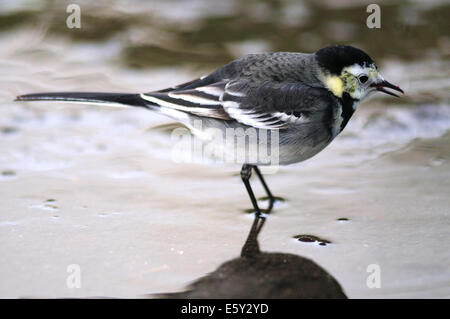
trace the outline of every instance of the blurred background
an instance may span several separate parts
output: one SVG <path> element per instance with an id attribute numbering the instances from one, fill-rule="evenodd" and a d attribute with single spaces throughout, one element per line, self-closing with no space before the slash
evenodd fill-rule
<path id="1" fill-rule="evenodd" d="M 142 92 L 165 88 L 199 77 L 244 54 L 271 51 L 313 52 L 329 44 L 351 44 L 364 50 L 376 61 L 385 78 L 403 88 L 406 94 L 400 99 L 377 95 L 361 105 L 346 129 L 326 150 L 304 163 L 281 168 L 279 174 L 267 176 L 273 192 L 287 200 L 276 207 L 259 239 L 263 250 L 287 252 L 312 258 L 336 277 L 349 297 L 449 297 L 450 291 L 449 209 L 450 205 L 450 107 L 449 100 L 450 6 L 448 1 L 377 1 L 381 9 L 381 29 L 369 29 L 366 25 L 368 1 L 300 1 L 278 0 L 221 1 L 203 0 L 141 1 L 98 1 L 2 0 L 0 4 L 0 236 L 0 297 L 84 297 L 89 296 L 138 297 L 148 293 L 177 291 L 230 258 L 237 257 L 251 223 L 251 216 L 245 213 L 251 204 L 237 175 L 240 167 L 178 163 L 171 161 L 171 141 L 166 118 L 140 109 L 115 109 L 44 103 L 13 103 L 15 95 L 43 91 L 97 91 Z M 67 266 L 77 263 L 82 271 L 81 288 L 67 288 Z M 67 6 L 73 3 L 81 7 L 81 29 L 66 26 Z M 380 265 L 382 288 L 367 287 L 368 265 Z M 297 241 L 299 234 L 325 237 L 330 244 Z"/>

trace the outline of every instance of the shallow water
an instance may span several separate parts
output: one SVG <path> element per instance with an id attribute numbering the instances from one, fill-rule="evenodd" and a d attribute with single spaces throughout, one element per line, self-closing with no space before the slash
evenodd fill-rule
<path id="1" fill-rule="evenodd" d="M 205 1 L 178 1 L 170 8 L 162 1 L 137 1 L 128 6 L 99 4 L 95 7 L 81 0 L 83 19 L 81 31 L 65 28 L 65 6 L 45 1 L 28 2 L 6 1 L 1 3 L 0 26 L 0 201 L 0 297 L 84 297 L 88 296 L 139 297 L 146 294 L 178 291 L 226 261 L 238 256 L 253 218 L 244 212 L 252 206 L 238 176 L 239 166 L 189 163 L 176 163 L 172 160 L 170 135 L 156 126 L 171 122 L 166 118 L 141 109 L 108 109 L 57 103 L 12 103 L 15 95 L 40 91 L 74 90 L 140 92 L 163 88 L 203 75 L 240 54 L 270 50 L 311 51 L 328 43 L 348 41 L 367 50 L 378 63 L 385 77 L 405 90 L 407 95 L 399 100 L 377 95 L 362 104 L 343 133 L 321 153 L 306 162 L 280 168 L 279 173 L 266 176 L 273 193 L 284 198 L 269 217 L 259 238 L 261 250 L 295 254 L 312 259 L 334 276 L 349 297 L 450 297 L 450 253 L 448 246 L 450 219 L 450 169 L 449 37 L 444 18 L 449 6 L 437 1 L 427 7 L 414 2 L 407 5 L 388 3 L 382 6 L 382 30 L 368 30 L 365 26 L 365 7 L 346 5 L 338 9 L 325 1 L 320 7 L 311 2 L 218 2 L 212 11 Z M 367 267 L 372 264 L 380 265 L 382 288 L 367 288 Z M 81 270 L 81 288 L 67 288 L 67 266 L 78 264 Z M 298 235 L 309 235 L 320 240 L 297 240 Z M 254 180 L 258 196 L 264 192 Z"/>

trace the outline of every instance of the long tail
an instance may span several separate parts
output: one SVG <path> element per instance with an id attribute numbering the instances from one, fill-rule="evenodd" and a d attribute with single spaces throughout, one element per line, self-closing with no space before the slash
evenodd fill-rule
<path id="1" fill-rule="evenodd" d="M 40 93 L 21 95 L 16 97 L 16 101 L 59 101 L 94 104 L 100 104 L 114 106 L 134 106 L 138 107 L 151 108 L 155 106 L 151 104 L 147 101 L 141 98 L 140 94 L 116 93 L 107 93 L 85 92 L 57 92 L 53 93 Z"/>

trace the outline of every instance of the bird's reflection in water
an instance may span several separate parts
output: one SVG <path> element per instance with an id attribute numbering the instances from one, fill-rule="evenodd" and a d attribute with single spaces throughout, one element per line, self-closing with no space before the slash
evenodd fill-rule
<path id="1" fill-rule="evenodd" d="M 156 297 L 167 298 L 292 298 L 347 298 L 338 282 L 326 271 L 316 263 L 306 258 L 294 254 L 278 253 L 268 253 L 260 251 L 257 237 L 265 222 L 265 217 L 256 217 L 239 257 L 224 263 L 213 272 L 191 284 L 184 292 L 160 294 Z"/>

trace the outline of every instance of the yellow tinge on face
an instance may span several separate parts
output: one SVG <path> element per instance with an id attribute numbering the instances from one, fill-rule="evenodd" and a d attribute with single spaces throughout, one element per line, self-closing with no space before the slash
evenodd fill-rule
<path id="1" fill-rule="evenodd" d="M 328 89 L 336 96 L 341 98 L 344 91 L 344 83 L 342 79 L 338 76 L 334 75 L 326 75 L 324 78 L 324 83 L 327 88 Z"/>

